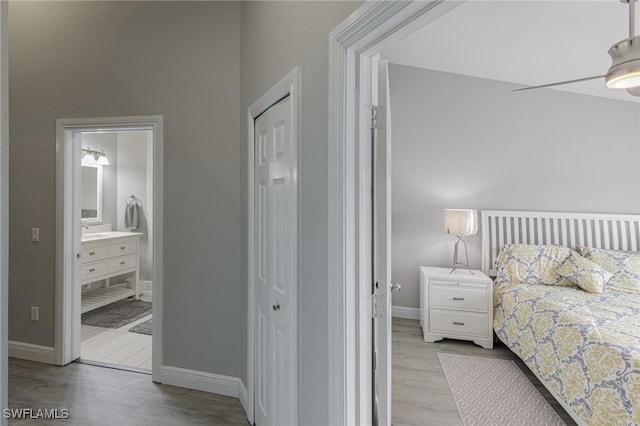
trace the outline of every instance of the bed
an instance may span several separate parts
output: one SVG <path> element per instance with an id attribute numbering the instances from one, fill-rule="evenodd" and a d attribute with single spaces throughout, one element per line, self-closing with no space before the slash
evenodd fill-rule
<path id="1" fill-rule="evenodd" d="M 494 328 L 497 337 L 527 365 L 579 425 L 640 425 L 640 253 L 636 253 L 640 246 L 640 216 L 494 211 L 482 211 L 483 271 L 494 278 Z"/>

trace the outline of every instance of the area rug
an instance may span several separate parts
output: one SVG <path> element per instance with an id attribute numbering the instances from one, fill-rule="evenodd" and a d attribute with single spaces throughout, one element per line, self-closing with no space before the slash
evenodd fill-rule
<path id="1" fill-rule="evenodd" d="M 127 331 L 141 334 L 152 335 L 152 320 L 151 318 L 134 326 L 129 329 L 130 330 Z"/>
<path id="2" fill-rule="evenodd" d="M 93 310 L 82 314 L 81 319 L 82 324 L 106 328 L 116 329 L 126 325 L 151 313 L 152 303 L 139 300 L 125 299 Z"/>
<path id="3" fill-rule="evenodd" d="M 548 425 L 558 426 L 566 425 L 531 382 L 513 361 L 443 353 L 437 354 L 464 425 L 468 426 L 475 425 Z"/>

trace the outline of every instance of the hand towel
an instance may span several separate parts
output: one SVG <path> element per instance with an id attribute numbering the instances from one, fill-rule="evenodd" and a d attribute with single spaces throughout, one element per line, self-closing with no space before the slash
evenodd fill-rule
<path id="1" fill-rule="evenodd" d="M 126 230 L 137 230 L 139 226 L 139 216 L 138 211 L 139 205 L 136 199 L 130 199 L 127 203 L 125 207 L 124 223 Z"/>

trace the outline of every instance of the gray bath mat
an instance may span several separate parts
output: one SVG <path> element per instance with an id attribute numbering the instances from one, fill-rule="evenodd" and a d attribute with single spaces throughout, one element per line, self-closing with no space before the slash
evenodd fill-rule
<path id="1" fill-rule="evenodd" d="M 106 328 L 116 329 L 139 319 L 151 313 L 152 305 L 150 302 L 145 302 L 140 300 L 124 299 L 82 314 L 81 319 L 82 324 Z"/>
<path id="2" fill-rule="evenodd" d="M 130 329 L 127 331 L 141 334 L 152 335 L 152 320 L 151 318 L 130 328 Z"/>

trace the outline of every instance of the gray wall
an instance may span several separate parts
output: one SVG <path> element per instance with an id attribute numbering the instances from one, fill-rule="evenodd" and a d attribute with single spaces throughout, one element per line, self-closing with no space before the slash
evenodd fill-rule
<path id="1" fill-rule="evenodd" d="M 298 326 L 299 364 L 298 369 L 299 391 L 299 420 L 302 425 L 326 425 L 328 412 L 328 316 L 332 314 L 328 301 L 328 262 L 327 166 L 328 64 L 328 33 L 358 7 L 358 2 L 243 2 L 242 15 L 242 98 L 240 116 L 245 130 L 246 109 L 296 65 L 301 67 L 301 100 L 299 161 L 298 168 L 299 200 L 299 237 Z M 246 163 L 242 161 L 242 201 L 246 200 Z M 242 130 L 242 159 L 246 156 L 246 131 Z M 246 259 L 246 243 L 243 248 L 243 259 Z M 243 222 L 247 218 L 243 212 Z"/>
<path id="2" fill-rule="evenodd" d="M 152 248 L 149 241 L 152 230 L 150 220 L 150 207 L 152 203 L 152 194 L 147 193 L 148 182 L 147 178 L 152 170 L 152 164 L 147 165 L 147 160 L 152 149 L 152 131 L 125 131 L 117 133 L 118 160 L 117 177 L 117 194 L 114 201 L 117 206 L 116 213 L 117 220 L 112 223 L 114 230 L 123 231 L 128 231 L 124 225 L 124 221 L 126 201 L 130 195 L 134 195 L 138 200 L 139 208 L 139 227 L 134 232 L 142 233 L 139 240 L 139 275 L 144 280 L 153 280 L 152 273 Z"/>
<path id="3" fill-rule="evenodd" d="M 102 205 L 102 219 L 101 223 L 113 225 L 113 230 L 116 230 L 117 205 L 118 177 L 118 145 L 117 143 L 118 137 L 117 133 L 90 133 L 82 135 L 82 147 L 98 151 L 103 150 L 110 162 L 110 166 L 103 166 Z"/>
<path id="4" fill-rule="evenodd" d="M 164 265 L 164 365 L 239 377 L 245 375 L 243 320 L 245 301 L 240 270 L 241 243 L 240 128 L 240 3 L 228 2 L 11 2 L 10 7 L 10 252 L 10 339 L 45 346 L 54 345 L 55 177 L 55 119 L 62 118 L 162 114 L 166 119 L 165 154 L 164 253 L 160 254 Z M 41 227 L 41 244 L 30 243 L 30 227 Z M 29 321 L 29 306 L 40 306 L 40 322 Z"/>
<path id="5" fill-rule="evenodd" d="M 442 228 L 442 208 L 457 208 L 616 213 L 640 213 L 640 103 L 617 101 L 549 90 L 512 93 L 514 86 L 507 83 L 397 65 L 390 65 L 390 82 L 393 128 L 392 156 L 393 178 L 393 281 L 403 284 L 402 292 L 394 294 L 394 306 L 418 308 L 419 304 L 419 266 L 451 266 L 455 238 L 445 234 Z M 481 239 L 479 235 L 466 238 L 472 267 L 479 268 L 481 260 Z"/>

